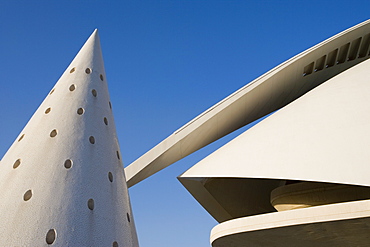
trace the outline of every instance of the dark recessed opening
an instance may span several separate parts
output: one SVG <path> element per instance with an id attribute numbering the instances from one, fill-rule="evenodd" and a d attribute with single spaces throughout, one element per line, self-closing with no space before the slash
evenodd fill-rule
<path id="1" fill-rule="evenodd" d="M 93 199 L 89 199 L 87 204 L 89 209 L 92 210 L 94 210 L 94 200 Z"/>
<path id="2" fill-rule="evenodd" d="M 32 190 L 27 190 L 29 191 L 26 191 L 23 197 L 23 200 L 26 201 L 30 200 L 32 196 Z"/>
<path id="3" fill-rule="evenodd" d="M 105 125 L 108 125 L 108 121 L 106 117 L 104 117 L 104 121 Z"/>
<path id="4" fill-rule="evenodd" d="M 93 144 L 95 143 L 95 138 L 92 136 L 90 136 L 89 139 L 90 143 Z"/>
<path id="5" fill-rule="evenodd" d="M 50 137 L 55 137 L 57 134 L 57 130 L 55 129 L 50 132 Z"/>
<path id="6" fill-rule="evenodd" d="M 68 159 L 64 162 L 64 167 L 67 169 L 71 168 L 73 163 L 72 160 Z"/>
<path id="7" fill-rule="evenodd" d="M 97 96 L 97 92 L 94 88 L 92 91 L 92 94 L 95 98 Z"/>
<path id="8" fill-rule="evenodd" d="M 75 67 L 71 69 L 70 72 L 71 73 L 75 72 Z"/>
<path id="9" fill-rule="evenodd" d="M 108 174 L 109 181 L 112 182 L 113 182 L 113 175 L 110 171 Z"/>
<path id="10" fill-rule="evenodd" d="M 26 134 L 22 134 L 18 140 L 18 142 L 22 140 L 25 135 Z"/>
<path id="11" fill-rule="evenodd" d="M 21 163 L 21 159 L 17 159 L 13 165 L 13 168 L 16 169 Z"/>
<path id="12" fill-rule="evenodd" d="M 55 229 L 51 229 L 47 232 L 46 237 L 46 243 L 49 245 L 53 244 L 55 240 L 56 236 L 56 232 Z"/>
<path id="13" fill-rule="evenodd" d="M 351 45 L 349 51 L 348 57 L 348 61 L 351 61 L 356 59 L 357 57 L 358 51 L 359 53 L 360 46 L 362 39 L 362 37 L 360 37 L 356 39 L 351 42 Z"/>
<path id="14" fill-rule="evenodd" d="M 350 43 L 346 43 L 348 44 L 343 45 L 340 49 L 338 54 L 337 63 L 338 64 L 344 63 L 346 60 L 350 45 Z"/>
<path id="15" fill-rule="evenodd" d="M 303 76 L 304 76 L 308 75 L 312 73 L 314 68 L 314 62 L 313 62 L 308 65 L 304 67 Z"/>
<path id="16" fill-rule="evenodd" d="M 84 109 L 83 108 L 79 108 L 77 111 L 78 116 L 79 115 L 82 115 L 84 113 Z"/>
<path id="17" fill-rule="evenodd" d="M 316 61 L 315 65 L 315 69 L 314 71 L 316 72 L 321 70 L 324 69 L 326 60 L 326 55 L 323 56 L 317 60 Z"/>
<path id="18" fill-rule="evenodd" d="M 361 45 L 358 57 L 361 58 L 365 57 L 366 56 L 369 49 L 370 43 L 370 34 L 366 34 L 368 35 L 365 35 Z"/>
<path id="19" fill-rule="evenodd" d="M 48 114 L 51 110 L 50 106 L 49 108 L 48 108 L 45 110 L 45 114 Z"/>
<path id="20" fill-rule="evenodd" d="M 86 68 L 85 71 L 86 74 L 90 74 L 91 73 L 91 69 L 90 68 Z"/>
<path id="21" fill-rule="evenodd" d="M 326 64 L 326 68 L 332 67 L 335 63 L 336 59 L 337 59 L 338 49 L 336 49 L 332 51 L 328 54 L 328 56 Z"/>
<path id="22" fill-rule="evenodd" d="M 75 86 L 73 83 L 69 88 L 70 91 L 74 91 L 76 87 Z"/>
<path id="23" fill-rule="evenodd" d="M 105 80 L 104 79 L 103 75 L 101 73 L 100 76 L 101 81 Z"/>

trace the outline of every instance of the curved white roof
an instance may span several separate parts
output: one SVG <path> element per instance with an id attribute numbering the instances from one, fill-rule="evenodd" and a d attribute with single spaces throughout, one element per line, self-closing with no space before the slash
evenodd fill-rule
<path id="1" fill-rule="evenodd" d="M 135 161 L 125 169 L 128 185 L 131 186 L 135 184 L 184 157 L 237 129 L 288 104 L 327 80 L 349 68 L 369 58 L 370 32 L 370 21 L 368 20 L 344 31 L 328 39 L 281 64 L 245 86 L 209 109 L 185 125 Z"/>
<path id="2" fill-rule="evenodd" d="M 234 139 L 199 162 L 179 177 L 180 181 L 214 218 L 220 222 L 242 215 L 250 215 L 275 211 L 269 207 L 271 186 L 279 187 L 279 180 L 298 180 L 356 185 L 370 186 L 369 173 L 370 152 L 367 150 L 370 145 L 370 106 L 369 102 L 370 96 L 370 60 L 367 60 L 329 80 L 273 114 Z M 229 204 L 231 199 L 235 205 L 240 197 L 244 200 L 243 211 L 236 212 Z M 240 185 L 235 184 L 238 178 L 249 178 Z M 229 193 L 225 193 L 223 187 L 229 188 Z M 253 194 L 248 191 L 258 190 Z M 211 181 L 213 186 L 207 185 Z M 244 189 L 247 184 L 249 189 Z"/>
<path id="3" fill-rule="evenodd" d="M 202 160 L 183 174 L 181 178 L 207 177 L 260 178 L 314 181 L 370 186 L 369 173 L 370 153 L 368 149 L 370 145 L 370 103 L 370 59 L 329 80 L 260 122 Z"/>

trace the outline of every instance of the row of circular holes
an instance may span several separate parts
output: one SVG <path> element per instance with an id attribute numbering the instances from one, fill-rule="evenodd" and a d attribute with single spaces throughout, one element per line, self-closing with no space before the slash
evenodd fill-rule
<path id="1" fill-rule="evenodd" d="M 78 108 L 77 113 L 78 115 L 82 115 L 84 113 L 84 109 L 82 108 Z M 51 111 L 51 107 L 50 107 L 45 110 L 45 114 L 49 114 Z M 106 126 L 107 124 L 108 126 L 108 120 L 105 116 L 103 120 Z M 23 139 L 23 134 L 22 137 Z"/>
<path id="2" fill-rule="evenodd" d="M 46 243 L 49 245 L 53 244 L 56 238 L 56 231 L 55 229 L 51 229 L 47 232 L 46 237 Z M 89 209 L 92 211 L 94 208 L 94 201 L 93 199 L 89 199 L 87 204 Z M 26 192 L 26 193 L 24 196 L 24 200 L 27 201 L 32 197 L 32 191 L 30 190 Z M 112 245 L 114 247 L 118 247 L 118 242 L 116 241 L 114 241 Z M 130 216 L 127 212 L 126 214 L 128 222 L 130 222 Z"/>
<path id="3" fill-rule="evenodd" d="M 56 231 L 55 229 L 51 229 L 47 232 L 46 237 L 46 243 L 49 245 L 53 244 L 55 240 L 56 236 Z M 117 241 L 114 241 L 112 245 L 113 247 L 117 247 L 119 246 Z"/>
<path id="4" fill-rule="evenodd" d="M 92 69 L 90 68 L 86 68 L 85 71 L 86 74 L 90 74 L 92 71 Z M 73 67 L 70 71 L 70 73 L 72 73 L 76 71 L 76 67 Z M 104 78 L 102 74 L 99 75 L 101 76 L 99 76 L 102 82 L 104 79 Z"/>
<path id="5" fill-rule="evenodd" d="M 79 108 L 77 111 L 78 114 L 81 115 L 84 113 L 84 109 L 83 108 Z M 74 91 L 76 87 L 75 86 L 73 83 L 69 88 L 70 91 Z M 92 91 L 92 95 L 95 97 L 97 96 L 97 92 L 94 88 Z M 50 107 L 45 110 L 45 114 L 46 114 L 50 113 L 51 109 L 51 107 Z M 53 131 L 52 132 L 50 135 L 52 137 L 56 136 L 56 131 L 57 130 Z M 106 117 L 104 117 L 104 121 L 105 125 L 108 125 L 108 121 Z M 23 134 L 18 140 L 18 142 L 22 140 L 25 134 Z M 72 73 L 75 71 L 75 68 L 71 68 L 73 69 L 69 72 Z M 50 93 L 50 96 L 55 90 L 54 88 Z M 112 109 L 111 102 L 109 102 L 110 109 Z M 86 71 L 88 70 L 91 71 L 91 69 L 87 68 Z M 101 74 L 101 81 L 103 77 Z M 86 72 L 88 75 L 90 72 L 89 73 Z"/>
<path id="6" fill-rule="evenodd" d="M 57 134 L 57 130 L 55 129 L 51 131 L 50 136 L 51 137 L 55 137 Z M 84 113 L 84 109 L 83 108 L 79 108 L 77 111 L 78 114 L 81 115 Z M 90 143 L 93 144 L 95 143 L 95 138 L 92 136 L 90 136 L 89 139 Z M 72 84 L 69 89 L 70 91 L 74 91 L 76 87 L 74 86 L 76 85 Z M 84 71 L 88 74 L 90 74 L 92 69 L 88 68 Z M 95 89 L 94 90 L 93 88 L 92 93 L 95 98 L 97 95 L 97 93 Z M 45 114 L 46 114 L 50 113 L 51 109 L 50 107 L 45 110 Z M 106 117 L 104 117 L 104 121 L 105 125 L 108 125 L 108 121 Z M 24 134 L 19 138 L 18 142 L 22 140 L 25 134 Z M 71 69 L 70 73 L 72 73 L 75 71 L 75 67 Z M 117 156 L 119 160 L 120 158 L 119 153 L 117 150 Z M 100 78 L 103 82 L 103 77 L 101 73 L 100 76 Z M 52 94 L 54 90 L 55 89 L 53 89 L 50 94 Z M 111 104 L 109 101 L 109 105 L 111 109 Z"/>
<path id="7" fill-rule="evenodd" d="M 52 244 L 55 240 L 56 233 L 55 229 L 50 229 L 47 234 L 46 238 L 46 242 L 49 244 Z M 29 191 L 26 191 L 23 197 L 23 200 L 26 201 L 30 200 L 32 196 L 32 190 L 27 190 Z M 87 205 L 90 210 L 94 210 L 94 199 L 90 198 L 87 203 Z M 68 159 L 67 159 L 64 164 L 64 165 L 68 170 L 72 165 L 72 160 Z M 13 166 L 14 170 L 16 168 L 20 165 L 21 161 L 19 158 L 14 164 Z M 113 175 L 110 171 L 108 174 L 108 178 L 110 182 L 113 182 Z M 126 213 L 128 222 L 130 222 L 130 217 L 128 213 Z M 114 241 L 113 246 L 118 246 L 118 243 Z"/>
<path id="8" fill-rule="evenodd" d="M 57 136 L 58 132 L 57 129 L 53 129 L 50 133 L 50 137 L 52 137 L 52 138 L 56 136 Z M 94 136 L 90 136 L 89 138 L 89 142 L 92 144 L 95 144 L 95 138 Z M 25 134 L 24 134 L 18 139 L 18 143 L 19 142 L 24 138 Z M 104 123 L 107 125 L 108 125 L 108 121 L 105 117 L 104 119 Z M 116 151 L 117 157 L 119 160 L 120 158 L 120 156 L 118 151 Z M 82 109 L 81 107 L 80 109 Z"/>
<path id="9" fill-rule="evenodd" d="M 72 167 L 73 163 L 74 162 L 70 159 L 68 159 L 64 162 L 64 166 L 66 169 L 70 169 Z M 13 169 L 16 169 L 21 163 L 21 159 L 17 159 L 14 163 L 13 165 Z M 113 182 L 113 174 L 110 172 L 108 172 L 108 178 L 110 182 Z M 117 155 L 119 156 L 119 154 L 117 151 Z"/>
<path id="10" fill-rule="evenodd" d="M 69 88 L 70 91 L 74 91 L 76 87 L 73 83 Z M 86 68 L 85 72 L 88 74 L 90 74 L 92 70 L 90 68 Z M 97 93 L 95 89 L 94 90 L 93 88 L 92 93 L 95 98 L 97 95 Z M 101 73 L 100 76 L 101 81 L 105 80 L 104 79 L 103 75 Z M 75 71 L 75 67 L 71 69 L 70 73 L 73 73 Z M 49 94 L 50 95 L 55 91 L 55 87 Z M 111 110 L 112 109 L 111 102 L 109 102 L 109 106 Z"/>
<path id="11" fill-rule="evenodd" d="M 47 234 L 46 236 L 46 240 L 47 244 L 52 244 L 55 240 L 56 236 L 56 232 L 55 229 L 50 229 Z M 23 199 L 25 200 L 23 201 L 28 201 L 32 196 L 32 190 L 28 190 L 24 195 Z M 71 168 L 73 163 L 71 159 L 67 159 L 64 164 L 65 168 L 69 169 L 70 168 Z M 94 200 L 89 198 L 88 203 L 88 207 L 91 211 L 92 210 L 94 209 Z M 13 165 L 13 168 L 16 169 L 20 164 L 21 162 L 19 158 Z M 108 174 L 108 178 L 110 182 L 113 182 L 113 175 L 110 171 Z M 57 134 L 57 130 L 54 129 L 50 134 L 51 137 L 55 137 Z M 78 114 L 81 115 L 83 114 L 84 110 L 83 108 L 79 108 L 77 111 Z M 93 145 L 95 142 L 95 138 L 92 136 L 90 136 L 89 140 Z M 76 87 L 73 83 L 69 88 L 70 91 L 74 91 Z M 85 69 L 85 73 L 89 74 L 93 71 L 89 68 Z M 97 98 L 97 93 L 95 89 L 92 90 L 92 95 Z M 118 244 L 115 240 L 113 243 L 113 247 L 118 247 Z M 50 107 L 46 109 L 45 114 L 47 114 L 51 111 Z M 104 122 L 107 126 L 108 125 L 108 121 L 106 117 L 104 117 Z M 100 78 L 102 82 L 104 79 L 102 74 L 100 74 Z M 18 142 L 22 140 L 24 136 L 24 134 L 19 138 Z M 72 68 L 70 72 L 71 73 L 75 72 L 75 68 Z M 130 223 L 130 217 L 128 213 L 127 214 L 127 218 Z M 120 158 L 119 153 L 117 150 L 117 156 L 119 160 Z M 50 93 L 50 96 L 55 90 L 54 88 Z M 112 109 L 111 102 L 109 102 L 110 109 Z"/>
<path id="12" fill-rule="evenodd" d="M 71 168 L 73 161 L 69 159 L 68 158 L 65 162 L 64 166 L 68 169 Z M 13 165 L 13 168 L 16 169 L 21 163 L 21 159 L 17 159 Z M 95 144 L 95 140 L 94 136 L 90 136 L 89 138 L 89 142 L 92 144 Z M 55 137 L 57 135 L 57 131 L 55 128 L 50 134 L 51 137 Z M 118 160 L 120 160 L 120 156 L 119 151 L 116 151 L 116 153 Z M 19 141 L 23 138 L 24 134 L 20 137 Z"/>
<path id="13" fill-rule="evenodd" d="M 48 244 L 52 244 L 54 242 L 56 233 L 55 230 L 56 229 L 51 229 L 47 234 L 46 241 Z M 24 201 L 27 201 L 31 199 L 32 195 L 32 190 L 27 190 L 23 197 Z M 71 168 L 73 162 L 69 159 L 67 159 L 64 164 L 65 168 L 69 169 L 70 168 Z M 87 204 L 89 209 L 92 210 L 94 209 L 94 201 L 93 199 L 89 199 Z M 21 160 L 19 159 L 14 163 L 13 167 L 14 169 L 18 167 L 21 164 Z M 113 175 L 110 171 L 108 174 L 108 178 L 110 182 L 113 182 Z M 127 219 L 130 223 L 130 217 L 128 213 L 127 214 Z M 118 246 L 118 243 L 114 241 L 113 246 Z M 117 156 L 119 159 L 119 154 L 117 150 Z"/>
<path id="14" fill-rule="evenodd" d="M 76 87 L 73 83 L 69 88 L 69 89 L 71 92 L 75 90 L 76 88 Z M 91 91 L 93 96 L 96 97 L 97 97 L 97 91 L 95 89 L 91 89 L 93 90 Z M 111 110 L 112 108 L 112 106 L 110 101 L 109 100 L 109 106 Z M 50 94 L 55 90 L 53 89 Z"/>

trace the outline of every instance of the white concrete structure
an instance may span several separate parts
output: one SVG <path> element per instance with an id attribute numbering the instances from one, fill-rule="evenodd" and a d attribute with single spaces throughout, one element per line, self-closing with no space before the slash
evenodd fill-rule
<path id="1" fill-rule="evenodd" d="M 125 176 L 123 169 L 106 79 L 98 32 L 95 30 L 25 127 L 2 159 L 0 169 L 0 201 L 0 246 L 108 246 L 119 247 L 138 246 L 135 227 L 131 211 Z"/>
<path id="2" fill-rule="evenodd" d="M 369 177 L 370 147 L 370 103 L 370 60 L 370 21 L 368 20 L 326 40 L 285 62 L 258 78 L 195 118 L 127 167 L 126 171 L 129 187 L 182 158 L 229 133 L 272 112 L 277 111 L 198 163 L 179 177 L 180 181 L 201 204 L 220 224 L 211 231 L 211 243 L 213 247 L 234 246 L 368 246 L 370 242 L 368 235 L 370 228 L 370 214 L 368 209 L 370 201 L 370 182 Z"/>

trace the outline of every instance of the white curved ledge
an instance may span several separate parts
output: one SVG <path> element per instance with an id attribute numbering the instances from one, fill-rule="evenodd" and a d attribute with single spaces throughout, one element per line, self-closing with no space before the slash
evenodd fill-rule
<path id="1" fill-rule="evenodd" d="M 368 233 L 370 229 L 370 200 L 360 201 L 341 203 L 287 211 L 240 218 L 224 222 L 214 227 L 211 232 L 210 241 L 213 247 L 240 246 L 273 246 L 277 247 L 294 246 L 301 246 L 305 247 L 316 246 L 342 247 L 351 246 L 368 246 Z"/>

